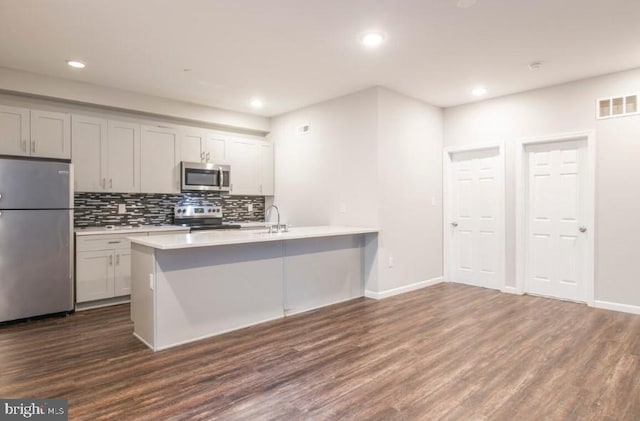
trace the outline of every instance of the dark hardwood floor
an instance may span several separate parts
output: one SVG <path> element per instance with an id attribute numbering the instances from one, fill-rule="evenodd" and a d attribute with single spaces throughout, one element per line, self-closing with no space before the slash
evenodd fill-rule
<path id="1" fill-rule="evenodd" d="M 72 420 L 119 419 L 151 420 L 266 419 L 336 419 L 565 420 L 640 420 L 640 316 L 612 312 L 561 301 L 528 296 L 515 296 L 484 289 L 453 284 L 442 284 L 380 301 L 359 299 L 164 351 L 153 353 L 133 337 L 128 305 L 82 312 L 66 318 L 0 327 L 0 397 L 60 397 L 68 399 Z"/>

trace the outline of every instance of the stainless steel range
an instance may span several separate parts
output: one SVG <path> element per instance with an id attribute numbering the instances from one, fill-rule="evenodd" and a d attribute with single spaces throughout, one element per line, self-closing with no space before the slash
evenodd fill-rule
<path id="1" fill-rule="evenodd" d="M 242 226 L 235 224 L 223 224 L 222 219 L 223 219 L 222 208 L 217 206 L 184 205 L 174 207 L 174 225 L 189 227 L 193 231 L 223 229 L 238 229 Z"/>

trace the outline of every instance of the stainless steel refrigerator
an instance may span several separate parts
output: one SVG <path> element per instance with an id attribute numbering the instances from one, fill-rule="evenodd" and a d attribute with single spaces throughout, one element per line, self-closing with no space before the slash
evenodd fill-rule
<path id="1" fill-rule="evenodd" d="M 72 166 L 66 162 L 20 159 L 0 159 L 0 322 L 70 311 L 74 308 L 72 234 L 73 227 Z"/>

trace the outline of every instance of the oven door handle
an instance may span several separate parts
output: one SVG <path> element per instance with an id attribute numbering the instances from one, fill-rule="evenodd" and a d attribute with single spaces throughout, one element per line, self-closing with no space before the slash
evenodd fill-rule
<path id="1" fill-rule="evenodd" d="M 219 171 L 219 181 L 220 179 L 219 186 L 220 190 L 222 190 L 224 187 L 224 172 L 222 168 L 221 168 L 217 171 Z"/>

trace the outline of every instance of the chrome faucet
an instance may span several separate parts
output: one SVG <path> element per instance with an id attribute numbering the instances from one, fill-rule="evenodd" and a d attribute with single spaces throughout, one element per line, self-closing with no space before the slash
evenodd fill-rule
<path id="1" fill-rule="evenodd" d="M 277 223 L 275 232 L 278 233 L 282 229 L 283 232 L 287 232 L 287 228 L 286 224 L 282 225 L 281 226 L 280 219 L 280 214 L 279 209 L 275 204 L 270 206 L 269 206 L 265 212 L 265 214 L 270 211 L 271 208 L 274 208 L 277 212 Z M 273 231 L 273 226 L 269 224 L 269 232 L 272 233 Z"/>

